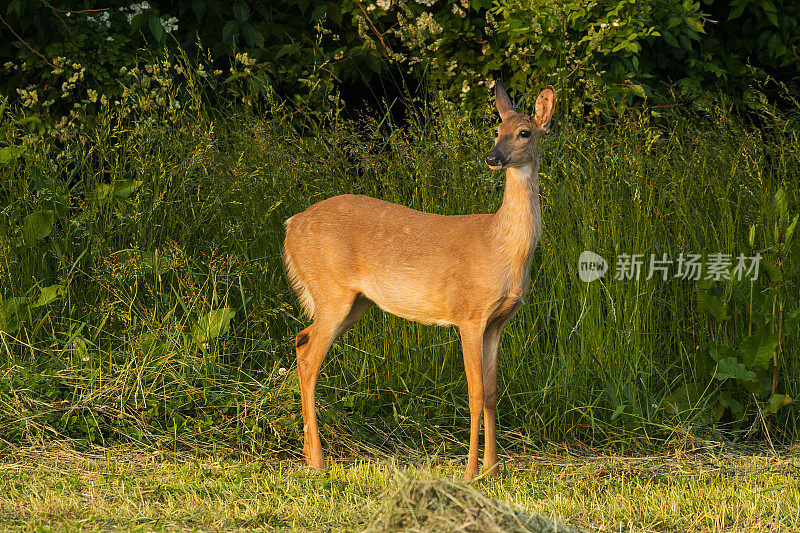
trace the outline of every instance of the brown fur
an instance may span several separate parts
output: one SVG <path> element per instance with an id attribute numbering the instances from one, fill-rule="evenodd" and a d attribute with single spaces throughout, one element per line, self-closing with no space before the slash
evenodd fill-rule
<path id="1" fill-rule="evenodd" d="M 424 323 L 460 327 L 469 390 L 471 418 L 470 450 L 466 476 L 471 478 L 477 471 L 477 449 L 481 409 L 486 423 L 484 469 L 496 468 L 495 421 L 497 349 L 503 326 L 520 307 L 530 287 L 529 273 L 531 258 L 541 235 L 538 174 L 538 144 L 552 115 L 554 99 L 552 86 L 543 90 L 536 103 L 536 117 L 516 114 L 500 82 L 496 87 L 496 104 L 502 118 L 494 149 L 486 155 L 489 166 L 506 168 L 506 187 L 501 208 L 494 214 L 445 216 L 417 211 L 403 206 L 360 195 L 343 195 L 324 200 L 287 220 L 284 259 L 292 285 L 313 324 L 298 335 L 296 345 L 302 397 L 305 439 L 304 451 L 309 466 L 324 467 L 314 405 L 314 393 L 320 364 L 331 343 L 374 305 L 399 316 Z"/>

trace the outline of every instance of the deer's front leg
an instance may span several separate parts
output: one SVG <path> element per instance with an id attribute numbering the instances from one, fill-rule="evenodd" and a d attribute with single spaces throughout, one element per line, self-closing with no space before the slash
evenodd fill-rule
<path id="1" fill-rule="evenodd" d="M 498 349 L 503 323 L 490 324 L 484 334 L 483 343 L 482 365 L 484 398 L 484 447 L 483 470 L 486 475 L 494 475 L 499 473 L 499 465 L 497 457 L 496 438 L 497 373 Z"/>
<path id="2" fill-rule="evenodd" d="M 470 479 L 477 474 L 478 466 L 478 448 L 481 423 L 481 416 L 484 405 L 482 363 L 483 326 L 477 327 L 470 325 L 460 328 L 465 369 L 468 385 L 470 417 L 470 440 L 468 460 L 464 478 Z"/>

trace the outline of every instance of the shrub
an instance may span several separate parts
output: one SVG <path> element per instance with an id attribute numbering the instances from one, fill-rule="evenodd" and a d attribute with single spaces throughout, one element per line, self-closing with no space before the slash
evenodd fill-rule
<path id="1" fill-rule="evenodd" d="M 250 66 L 261 87 L 269 86 L 299 107 L 329 107 L 337 88 L 352 96 L 368 92 L 376 100 L 394 96 L 419 83 L 451 100 L 466 100 L 473 107 L 484 104 L 481 88 L 505 75 L 507 86 L 518 95 L 534 93 L 545 83 L 558 83 L 563 90 L 561 100 L 575 116 L 585 118 L 621 113 L 634 101 L 656 97 L 671 91 L 707 109 L 718 93 L 737 102 L 759 107 L 753 85 L 771 79 L 787 82 L 797 79 L 800 60 L 791 47 L 800 37 L 797 21 L 800 5 L 789 0 L 700 4 L 689 0 L 659 0 L 644 3 L 627 0 L 572 1 L 540 0 L 394 0 L 326 2 L 319 0 L 263 2 L 256 1 L 184 0 L 174 3 L 112 2 L 96 9 L 64 10 L 44 2 L 9 1 L 1 32 L 2 85 L 18 102 L 36 113 L 67 115 L 96 93 L 114 101 L 122 91 L 118 81 L 120 69 L 138 67 L 155 54 L 147 51 L 167 47 L 174 55 L 201 43 L 199 58 L 215 61 L 224 73 L 242 51 L 255 61 Z"/>

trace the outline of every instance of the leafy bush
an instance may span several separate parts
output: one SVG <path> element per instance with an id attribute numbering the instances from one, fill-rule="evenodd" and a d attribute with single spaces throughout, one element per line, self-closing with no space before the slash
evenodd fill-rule
<path id="1" fill-rule="evenodd" d="M 749 227 L 748 243 L 751 253 L 757 254 L 760 272 L 754 272 L 756 280 L 734 275 L 717 282 L 708 279 L 698 282 L 697 305 L 701 314 L 707 317 L 707 341 L 698 347 L 695 356 L 695 370 L 698 380 L 680 384 L 667 398 L 669 407 L 675 414 L 701 404 L 706 407 L 699 412 L 698 422 L 709 423 L 725 420 L 738 429 L 749 421 L 747 411 L 762 410 L 759 415 L 774 415 L 778 410 L 794 401 L 792 397 L 778 389 L 781 376 L 788 364 L 785 353 L 785 344 L 792 341 L 783 332 L 796 331 L 800 321 L 800 308 L 787 307 L 787 291 L 791 291 L 800 276 L 800 240 L 793 239 L 799 216 L 790 217 L 785 192 L 780 188 L 759 215 L 759 221 Z M 766 241 L 760 247 L 756 235 Z"/>
<path id="2" fill-rule="evenodd" d="M 395 0 L 326 2 L 321 0 L 262 2 L 257 1 L 185 0 L 176 3 L 114 2 L 89 10 L 66 10 L 44 3 L 13 0 L 7 4 L 0 47 L 2 83 L 10 94 L 30 110 L 60 116 L 74 113 L 73 103 L 91 108 L 95 98 L 117 101 L 122 89 L 118 81 L 121 70 L 144 65 L 164 45 L 176 55 L 200 45 L 197 62 L 217 62 L 218 70 L 226 73 L 244 51 L 254 61 L 250 65 L 253 94 L 263 99 L 269 86 L 299 107 L 336 105 L 336 88 L 351 96 L 370 93 L 376 101 L 396 95 L 420 83 L 451 100 L 466 99 L 472 107 L 483 105 L 482 89 L 499 76 L 508 77 L 506 85 L 518 95 L 535 93 L 544 83 L 557 83 L 563 91 L 560 99 L 576 117 L 622 114 L 632 102 L 646 98 L 664 104 L 658 97 L 672 90 L 701 107 L 709 108 L 716 92 L 757 109 L 760 105 L 753 86 L 770 79 L 786 82 L 797 80 L 800 60 L 791 47 L 800 37 L 797 21 L 800 5 L 789 0 L 700 4 L 691 0 L 660 0 L 644 3 L 627 0 L 574 1 L 536 0 Z"/>

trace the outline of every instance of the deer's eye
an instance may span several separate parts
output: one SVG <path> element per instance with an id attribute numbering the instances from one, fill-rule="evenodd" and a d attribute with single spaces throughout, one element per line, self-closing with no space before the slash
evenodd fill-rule
<path id="1" fill-rule="evenodd" d="M 494 129 L 493 132 L 495 138 L 498 137 L 499 137 L 499 129 Z"/>
<path id="2" fill-rule="evenodd" d="M 530 130 L 521 130 L 518 135 L 519 135 L 520 138 L 529 138 L 531 134 Z"/>

